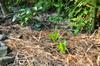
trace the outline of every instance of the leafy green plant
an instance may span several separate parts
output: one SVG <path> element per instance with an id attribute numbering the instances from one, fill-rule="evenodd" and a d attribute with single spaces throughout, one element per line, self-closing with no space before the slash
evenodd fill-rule
<path id="1" fill-rule="evenodd" d="M 19 12 L 16 13 L 13 17 L 12 21 L 14 22 L 15 20 L 19 20 L 21 25 L 27 25 L 30 21 L 32 18 L 32 14 L 33 16 L 31 9 L 27 8 L 23 8 L 25 9 L 20 9 Z"/>
<path id="2" fill-rule="evenodd" d="M 60 32 L 55 32 L 51 34 L 49 34 L 50 39 L 54 42 L 55 42 L 61 38 L 60 34 L 58 33 Z"/>
<path id="3" fill-rule="evenodd" d="M 68 16 L 70 20 L 70 24 L 74 31 L 75 36 L 76 35 L 81 32 L 84 31 L 90 33 L 92 32 L 94 28 L 94 24 L 96 16 L 95 12 L 96 14 L 95 10 L 96 6 L 96 1 L 94 0 L 74 0 L 76 1 L 69 2 L 68 6 L 67 4 L 66 12 L 69 13 Z M 73 3 L 72 4 L 72 5 L 69 4 Z"/>
<path id="4" fill-rule="evenodd" d="M 54 5 L 57 11 L 57 14 L 60 15 L 61 11 L 64 6 L 64 3 L 63 5 L 62 1 L 55 3 Z"/>
<path id="5" fill-rule="evenodd" d="M 34 4 L 34 2 L 35 4 L 37 0 L 5 0 L 6 5 L 11 6 L 17 6 L 21 7 L 21 6 L 29 4 L 30 5 Z"/>
<path id="6" fill-rule="evenodd" d="M 40 12 L 45 11 L 46 11 L 51 8 L 52 5 L 52 1 L 50 0 L 40 0 L 33 6 L 35 7 L 33 7 L 35 11 L 42 11 Z"/>
<path id="7" fill-rule="evenodd" d="M 50 39 L 55 43 L 57 43 L 58 51 L 59 49 L 60 53 L 66 54 L 64 53 L 68 52 L 68 47 L 67 44 L 68 46 L 67 41 L 63 40 L 65 41 L 63 42 L 58 43 L 60 42 L 56 40 L 59 40 L 61 38 L 61 34 L 60 36 L 59 32 L 55 32 L 51 34 L 49 34 Z"/>
<path id="8" fill-rule="evenodd" d="M 49 22 L 55 23 L 59 23 L 64 21 L 64 19 L 62 17 L 58 16 L 50 16 L 48 19 Z"/>
<path id="9" fill-rule="evenodd" d="M 21 25 L 23 25 L 29 23 L 33 15 L 32 14 L 30 9 L 27 9 L 26 7 L 30 7 L 31 6 L 36 13 L 37 11 L 39 15 L 40 12 L 49 12 L 47 11 L 53 12 L 57 12 L 57 15 L 55 16 L 50 16 L 48 19 L 48 21 L 54 23 L 58 23 L 63 22 L 63 18 L 59 16 L 61 16 L 61 14 L 64 14 L 64 16 L 62 16 L 70 20 L 70 23 L 68 23 L 72 26 L 69 26 L 73 29 L 73 33 L 76 35 L 81 32 L 83 31 L 86 32 L 90 33 L 92 32 L 94 28 L 94 24 L 96 17 L 96 7 L 99 11 L 100 9 L 99 5 L 97 8 L 96 4 L 99 4 L 100 1 L 98 0 L 6 0 L 7 7 L 8 9 L 8 6 L 17 8 L 21 8 L 24 10 L 23 11 L 14 15 L 13 20 L 17 19 L 20 20 Z M 22 7 L 24 6 L 25 8 L 23 8 Z M 10 10 L 13 8 L 9 9 Z M 19 10 L 20 11 L 22 9 Z M 10 12 L 12 12 L 11 10 Z"/>
<path id="10" fill-rule="evenodd" d="M 74 32 L 73 30 L 74 35 L 76 35 L 81 32 L 84 28 L 85 24 L 84 21 L 86 20 L 84 20 L 80 17 L 76 17 L 78 18 L 73 18 L 72 21 L 74 22 L 70 23 L 70 26 L 73 28 Z M 77 22 L 76 23 L 76 21 L 77 21 Z"/>
<path id="11" fill-rule="evenodd" d="M 65 41 L 58 44 L 58 49 L 60 52 L 65 54 L 67 51 L 68 53 L 67 42 Z"/>

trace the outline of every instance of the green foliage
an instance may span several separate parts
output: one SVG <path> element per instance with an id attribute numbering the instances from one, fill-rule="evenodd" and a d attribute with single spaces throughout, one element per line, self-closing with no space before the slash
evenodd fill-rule
<path id="1" fill-rule="evenodd" d="M 51 8 L 52 4 L 51 0 L 40 0 L 33 6 L 35 7 L 33 7 L 35 11 L 42 11 L 40 12 L 45 11 L 46 11 Z"/>
<path id="2" fill-rule="evenodd" d="M 29 5 L 29 6 L 37 2 L 37 0 L 5 0 L 5 2 L 8 8 L 8 6 L 18 6 L 20 6 L 18 7 Z"/>
<path id="3" fill-rule="evenodd" d="M 60 32 L 55 32 L 51 34 L 49 34 L 50 39 L 54 42 L 55 42 L 61 38 L 60 34 L 58 33 Z"/>
<path id="4" fill-rule="evenodd" d="M 24 26 L 22 25 L 27 25 L 30 21 L 31 19 L 32 21 L 32 16 L 33 14 L 31 10 L 32 9 L 26 8 L 22 8 L 24 9 L 20 9 L 13 17 L 12 21 L 19 20 L 21 25 Z"/>
<path id="5" fill-rule="evenodd" d="M 65 54 L 67 50 L 68 53 L 67 42 L 65 41 L 58 44 L 58 49 L 61 53 Z"/>
<path id="6" fill-rule="evenodd" d="M 55 23 L 59 23 L 64 21 L 64 19 L 62 17 L 58 16 L 50 16 L 48 19 L 49 22 Z"/>
<path id="7" fill-rule="evenodd" d="M 73 0 L 73 5 L 67 5 L 68 10 L 67 8 L 66 11 L 68 14 L 69 12 L 68 17 L 70 20 L 70 24 L 74 31 L 74 34 L 77 35 L 78 33 L 83 31 L 91 33 L 92 30 L 93 32 L 94 27 L 94 23 L 95 19 L 96 15 L 95 17 L 96 13 L 95 15 L 96 1 L 94 0 L 75 0 L 74 2 Z M 70 4 L 72 3 L 71 1 Z"/>
<path id="8" fill-rule="evenodd" d="M 92 32 L 94 28 L 94 24 L 96 17 L 96 7 L 99 11 L 100 9 L 100 7 L 98 6 L 96 6 L 96 2 L 98 5 L 99 1 L 100 0 L 6 0 L 7 8 L 12 8 L 8 10 L 10 10 L 13 8 L 11 7 L 16 7 L 20 8 L 25 7 L 23 10 L 23 12 L 17 13 L 13 18 L 13 20 L 15 20 L 17 15 L 18 18 L 16 19 L 19 19 L 21 24 L 23 24 L 21 25 L 29 23 L 33 15 L 34 14 L 32 14 L 30 9 L 26 9 L 26 7 L 30 7 L 31 6 L 33 10 L 31 10 L 35 13 L 39 14 L 41 12 L 46 12 L 50 10 L 52 10 L 50 11 L 55 10 L 52 12 L 57 12 L 57 15 L 55 16 L 50 16 L 48 19 L 49 22 L 58 23 L 63 22 L 63 20 L 64 18 L 60 17 L 62 13 L 63 14 L 65 15 L 62 17 L 64 17 L 70 20 L 70 23 L 69 24 L 72 29 L 73 29 L 73 33 L 76 35 L 81 32 L 83 31 L 86 32 L 90 33 Z M 28 12 L 30 13 L 27 13 Z"/>
<path id="9" fill-rule="evenodd" d="M 64 6 L 63 1 L 61 0 L 40 0 L 34 5 L 34 9 L 35 11 L 39 11 L 43 12 L 49 10 L 51 8 L 56 9 L 57 15 L 60 15 L 61 11 Z"/>
<path id="10" fill-rule="evenodd" d="M 74 33 L 73 31 L 74 35 L 76 35 L 81 32 L 84 28 L 85 24 L 83 19 L 81 17 L 77 17 L 77 18 L 70 19 L 74 22 L 70 23 L 70 26 L 74 29 Z M 76 23 L 76 21 L 77 21 L 77 22 Z"/>
<path id="11" fill-rule="evenodd" d="M 64 6 L 65 5 L 61 2 L 63 1 L 60 1 L 54 4 L 54 5 L 57 11 L 57 14 L 60 15 L 61 11 Z"/>
<path id="12" fill-rule="evenodd" d="M 64 43 L 63 41 L 62 43 L 60 39 L 62 38 L 60 34 L 58 33 L 60 32 L 55 32 L 51 34 L 49 34 L 50 39 L 55 43 L 57 44 L 58 49 L 60 52 L 61 53 L 66 54 L 64 53 L 68 52 L 68 48 L 67 43 L 64 39 Z M 59 42 L 60 40 L 60 44 Z M 58 40 L 59 40 L 59 41 L 58 42 Z"/>

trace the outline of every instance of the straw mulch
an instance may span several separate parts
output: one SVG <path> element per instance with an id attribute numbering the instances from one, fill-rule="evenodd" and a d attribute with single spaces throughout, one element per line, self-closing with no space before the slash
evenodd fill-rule
<path id="1" fill-rule="evenodd" d="M 13 65 L 24 66 L 100 66 L 100 29 L 99 29 L 92 34 L 90 35 L 82 34 L 78 36 L 69 36 L 65 34 L 67 32 L 63 31 L 62 36 L 66 39 L 68 43 L 68 47 L 69 53 L 65 54 L 58 53 L 60 52 L 57 50 L 57 46 L 53 43 L 50 40 L 48 36 L 52 31 L 48 30 L 40 31 L 40 32 L 32 30 L 32 29 L 29 28 L 31 27 L 25 27 L 23 28 L 18 25 L 11 25 L 9 26 L 3 26 L 0 30 L 2 32 L 6 34 L 7 32 L 10 37 L 10 38 L 4 41 L 7 46 L 13 51 L 9 53 L 11 53 L 14 54 L 15 58 L 14 63 L 13 63 L 8 66 L 15 66 Z"/>

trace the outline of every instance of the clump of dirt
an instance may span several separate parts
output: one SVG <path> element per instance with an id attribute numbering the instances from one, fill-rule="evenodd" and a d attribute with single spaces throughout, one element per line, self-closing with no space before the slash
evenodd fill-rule
<path id="1" fill-rule="evenodd" d="M 99 29 L 94 33 L 91 35 L 82 34 L 78 36 L 70 36 L 65 34 L 67 33 L 63 30 L 60 31 L 64 34 L 62 36 L 65 38 L 68 43 L 68 45 L 69 53 L 67 54 L 63 54 L 59 53 L 58 49 L 57 51 L 57 46 L 53 43 L 52 43 L 47 35 L 54 31 L 50 30 L 38 31 L 33 30 L 29 27 L 22 27 L 18 25 L 12 25 L 4 26 L 4 25 L 2 26 L 1 24 L 0 31 L 1 32 L 8 35 L 10 38 L 4 41 L 5 43 L 12 51 L 11 53 L 15 55 L 15 60 L 13 64 L 9 65 L 10 66 L 16 65 L 21 66 L 99 66 L 100 64 L 100 29 Z"/>

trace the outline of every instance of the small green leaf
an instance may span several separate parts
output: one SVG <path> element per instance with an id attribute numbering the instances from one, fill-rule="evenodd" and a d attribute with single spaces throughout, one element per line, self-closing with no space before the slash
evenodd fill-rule
<path id="1" fill-rule="evenodd" d="M 67 46 L 67 42 L 65 40 L 63 43 L 59 43 L 58 45 L 58 49 L 60 52 L 65 54 L 66 52 L 67 50 L 68 52 Z"/>
<path id="2" fill-rule="evenodd" d="M 54 42 L 55 42 L 61 38 L 60 34 L 58 33 L 60 32 L 55 32 L 51 34 L 49 34 L 50 39 Z"/>

